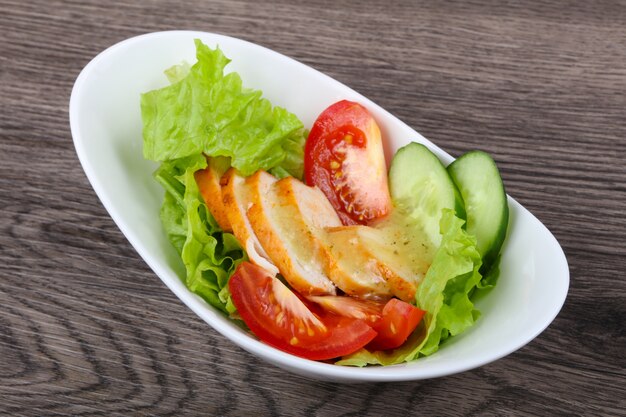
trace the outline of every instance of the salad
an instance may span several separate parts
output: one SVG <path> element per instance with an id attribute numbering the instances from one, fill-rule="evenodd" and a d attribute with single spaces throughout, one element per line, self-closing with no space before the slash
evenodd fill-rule
<path id="1" fill-rule="evenodd" d="M 503 184 L 493 158 L 481 151 L 468 152 L 447 167 L 426 147 L 414 142 L 397 151 L 387 171 L 380 128 L 364 106 L 344 99 L 322 110 L 313 126 L 305 126 L 295 115 L 263 98 L 261 92 L 245 88 L 238 73 L 223 73 L 229 61 L 219 48 L 212 49 L 196 39 L 196 64 L 178 64 L 165 71 L 171 85 L 141 94 L 144 157 L 161 163 L 154 176 L 166 191 L 160 214 L 164 230 L 186 268 L 185 285 L 221 312 L 242 323 L 263 342 L 300 357 L 356 366 L 396 364 L 434 353 L 445 340 L 470 328 L 480 316 L 471 300 L 497 283 L 499 256 L 508 224 L 508 207 Z"/>

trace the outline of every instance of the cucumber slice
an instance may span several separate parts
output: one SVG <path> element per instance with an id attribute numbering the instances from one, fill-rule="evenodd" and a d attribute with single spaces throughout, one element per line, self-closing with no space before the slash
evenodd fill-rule
<path id="1" fill-rule="evenodd" d="M 467 218 L 466 230 L 476 237 L 478 250 L 483 258 L 483 266 L 480 270 L 485 273 L 492 267 L 498 256 L 506 235 L 509 217 L 509 211 L 505 189 L 496 164 L 490 155 L 481 151 L 470 151 L 457 159 L 447 169 L 452 179 L 458 187 L 464 201 Z"/>
<path id="2" fill-rule="evenodd" d="M 458 217 L 465 219 L 465 212 L 461 195 L 441 161 L 426 146 L 416 143 L 411 143 L 397 151 L 390 166 L 389 177 L 390 192 L 394 205 L 399 209 L 420 223 L 425 233 L 434 245 L 438 247 L 441 241 L 439 222 L 444 208 L 455 210 Z"/>

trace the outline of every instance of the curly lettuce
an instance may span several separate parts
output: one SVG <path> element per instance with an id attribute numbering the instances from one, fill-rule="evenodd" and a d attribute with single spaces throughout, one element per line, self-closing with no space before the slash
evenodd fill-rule
<path id="1" fill-rule="evenodd" d="M 224 74 L 224 69 L 230 61 L 219 48 L 211 49 L 199 40 L 195 40 L 197 62 L 191 67 L 184 63 L 169 69 L 165 72 L 172 84 L 166 87 L 141 94 L 141 107 L 143 126 L 143 152 L 145 158 L 156 161 L 166 161 L 201 154 L 230 157 L 232 165 L 244 175 L 250 175 L 259 169 L 268 170 L 281 166 L 288 174 L 301 178 L 303 163 L 303 146 L 305 135 L 302 122 L 295 115 L 280 107 L 273 107 L 267 99 L 262 98 L 262 92 L 244 88 L 240 76 L 236 73 Z"/>
<path id="2" fill-rule="evenodd" d="M 194 178 L 194 172 L 207 166 L 206 159 L 200 155 L 164 162 L 155 173 L 155 178 L 167 189 L 161 211 L 161 220 L 168 238 L 179 254 L 186 270 L 185 284 L 191 290 L 211 304 L 226 313 L 231 313 L 235 310 L 228 291 L 227 283 L 238 264 L 247 259 L 245 252 L 233 235 L 222 231 L 208 210 Z"/>

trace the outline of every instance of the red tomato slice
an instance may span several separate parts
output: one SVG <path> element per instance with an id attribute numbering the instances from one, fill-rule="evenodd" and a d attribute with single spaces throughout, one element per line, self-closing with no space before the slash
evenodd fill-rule
<path id="1" fill-rule="evenodd" d="M 415 329 L 424 316 L 425 311 L 398 299 L 393 298 L 387 302 L 382 312 L 382 318 L 372 327 L 377 331 L 378 335 L 366 348 L 376 350 L 384 350 L 396 348 L 403 344 Z"/>
<path id="2" fill-rule="evenodd" d="M 234 305 L 236 306 L 241 317 L 255 335 L 264 342 L 281 350 L 312 360 L 326 360 L 350 354 L 365 346 L 377 335 L 363 320 L 329 314 L 316 315 L 304 304 L 302 300 L 280 281 L 261 268 L 248 262 L 242 262 L 229 281 L 229 287 Z"/>
<path id="3" fill-rule="evenodd" d="M 404 343 L 420 322 L 425 312 L 409 303 L 393 298 L 386 303 L 361 300 L 346 296 L 310 296 L 309 299 L 328 311 L 349 317 L 365 320 L 377 333 L 376 338 L 366 346 L 370 350 L 385 350 L 399 347 Z"/>
<path id="4" fill-rule="evenodd" d="M 306 184 L 318 186 L 322 190 L 337 212 L 343 224 L 366 224 L 387 214 L 391 208 L 391 202 L 387 180 L 387 173 L 380 130 L 375 121 L 365 108 L 357 103 L 344 100 L 332 105 L 322 112 L 314 124 L 306 141 L 304 167 Z"/>

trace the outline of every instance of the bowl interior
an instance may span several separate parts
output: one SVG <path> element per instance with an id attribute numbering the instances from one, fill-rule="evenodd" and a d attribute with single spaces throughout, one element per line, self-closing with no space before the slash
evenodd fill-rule
<path id="1" fill-rule="evenodd" d="M 194 37 L 213 47 L 218 45 L 232 61 L 226 70 L 239 72 L 246 86 L 261 90 L 273 104 L 282 106 L 298 115 L 306 126 L 311 126 L 318 114 L 329 105 L 341 99 L 358 101 L 367 107 L 379 123 L 385 142 L 387 160 L 398 148 L 412 140 L 426 144 L 447 164 L 452 158 L 398 119 L 356 92 L 311 68 L 270 50 L 238 39 L 202 32 L 173 31 L 149 34 L 126 40 L 104 51 L 85 67 L 75 83 L 70 102 L 70 118 L 72 134 L 79 159 L 94 189 L 113 219 L 137 251 L 161 279 L 182 301 L 211 326 L 243 348 L 277 365 L 303 375 L 331 380 L 352 381 L 409 380 L 441 376 L 473 368 L 495 360 L 519 348 L 534 338 L 554 319 L 565 299 L 569 283 L 569 271 L 562 249 L 549 231 L 531 213 L 509 197 L 511 213 L 509 231 L 503 251 L 500 282 L 491 293 L 476 303 L 483 315 L 476 325 L 463 334 L 449 340 L 435 355 L 407 364 L 384 367 L 350 368 L 309 361 L 276 350 L 257 341 L 186 289 L 179 277 L 184 276 L 184 268 L 162 231 L 158 215 L 164 192 L 151 176 L 157 165 L 142 158 L 140 93 L 168 85 L 163 70 L 182 61 L 195 62 Z"/>

